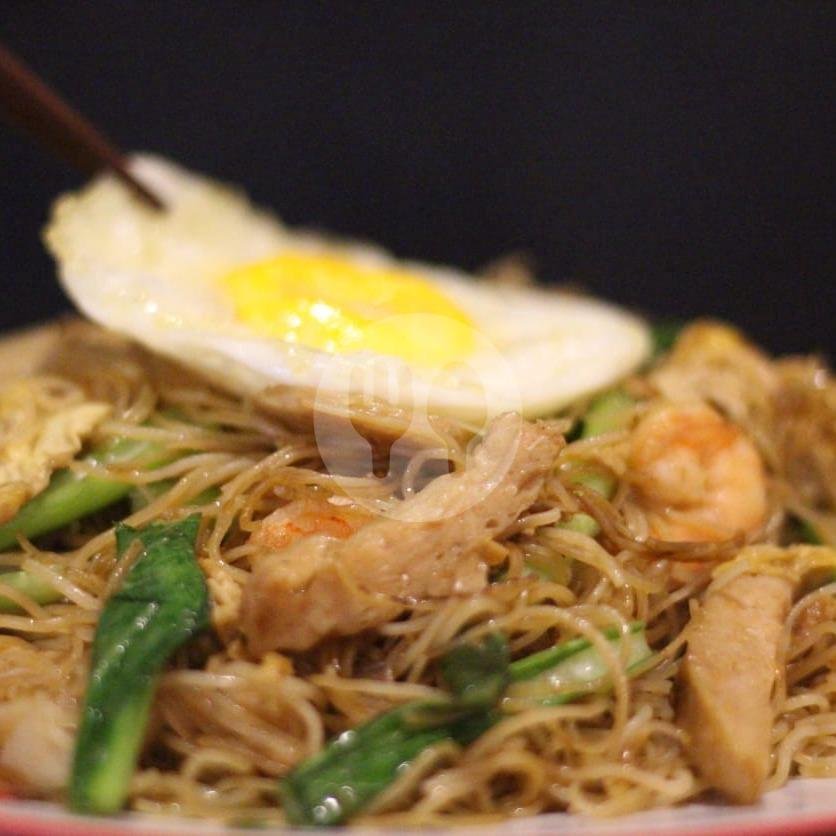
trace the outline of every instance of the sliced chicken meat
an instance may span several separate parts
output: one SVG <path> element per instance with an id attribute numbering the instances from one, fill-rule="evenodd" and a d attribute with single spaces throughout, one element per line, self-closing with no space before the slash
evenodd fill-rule
<path id="1" fill-rule="evenodd" d="M 682 688 L 679 710 L 679 722 L 690 738 L 689 753 L 693 763 L 706 781 L 733 802 L 750 804 L 761 795 L 768 773 L 771 735 L 774 719 L 770 698 L 776 678 L 778 645 L 791 603 L 794 585 L 790 580 L 780 576 L 743 574 L 715 591 L 710 590 L 702 606 L 689 627 L 687 652 L 680 675 Z"/>
<path id="2" fill-rule="evenodd" d="M 390 516 L 375 519 L 342 540 L 321 533 L 307 537 L 280 551 L 264 555 L 257 561 L 245 591 L 242 606 L 242 626 L 251 649 L 258 654 L 274 649 L 305 650 L 327 636 L 350 635 L 395 618 L 410 601 L 476 593 L 487 584 L 487 567 L 481 553 L 482 547 L 509 527 L 537 498 L 563 444 L 562 436 L 550 425 L 529 423 L 510 413 L 495 419 L 464 470 L 436 478 L 414 497 L 403 502 Z"/>

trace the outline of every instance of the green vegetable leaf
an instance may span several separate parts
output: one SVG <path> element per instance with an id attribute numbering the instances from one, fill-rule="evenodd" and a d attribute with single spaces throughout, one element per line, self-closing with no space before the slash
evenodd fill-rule
<path id="1" fill-rule="evenodd" d="M 26 595 L 37 603 L 43 605 L 62 600 L 62 594 L 41 578 L 24 570 L 10 572 L 0 573 L 0 582 Z M 23 611 L 17 603 L 9 598 L 0 595 L 0 613 L 19 613 Z"/>
<path id="2" fill-rule="evenodd" d="M 481 645 L 463 643 L 451 649 L 441 660 L 440 666 L 443 679 L 458 705 L 476 708 L 489 708 L 495 704 L 500 697 L 508 682 L 509 655 L 507 642 L 501 634 L 492 634 L 487 637 Z"/>
<path id="3" fill-rule="evenodd" d="M 809 520 L 795 519 L 796 534 L 796 538 L 798 542 L 814 545 L 824 545 L 825 541 L 814 525 Z"/>
<path id="4" fill-rule="evenodd" d="M 79 474 L 67 468 L 55 473 L 47 487 L 23 506 L 13 518 L 0 527 L 0 551 L 16 546 L 18 534 L 33 538 L 53 531 L 111 505 L 128 495 L 132 485 L 91 474 Z M 148 469 L 158 467 L 176 458 L 179 454 L 154 442 L 131 439 L 118 439 L 92 452 L 87 458 L 89 462 L 110 465 L 119 464 Z"/>
<path id="5" fill-rule="evenodd" d="M 653 347 L 653 358 L 658 357 L 670 351 L 676 342 L 680 334 L 687 323 L 683 320 L 671 319 L 663 319 L 657 321 L 651 328 L 651 336 Z"/>
<path id="6" fill-rule="evenodd" d="M 566 520 L 559 523 L 559 527 L 591 537 L 597 537 L 601 530 L 600 526 L 594 518 L 587 514 L 582 512 L 578 512 L 568 516 Z"/>
<path id="7" fill-rule="evenodd" d="M 509 672 L 512 683 L 505 692 L 507 697 L 518 699 L 529 699 L 539 704 L 552 705 L 573 701 L 589 691 L 590 686 L 599 685 L 610 686 L 606 681 L 608 668 L 598 651 L 587 638 L 577 638 L 528 656 L 511 664 Z M 633 622 L 626 635 L 616 628 L 605 629 L 604 634 L 617 650 L 626 642 L 627 660 L 626 670 L 629 674 L 653 654 L 647 643 L 642 622 Z"/>
<path id="8" fill-rule="evenodd" d="M 548 580 L 566 585 L 571 580 L 572 559 L 560 554 L 527 556 L 524 563 L 530 571 Z M 610 499 L 616 491 L 617 481 L 611 473 L 605 471 L 580 468 L 567 476 L 570 484 L 583 486 L 600 494 Z M 569 515 L 557 523 L 557 527 L 595 538 L 602 532 L 600 526 L 595 518 L 583 512 L 576 512 Z"/>
<path id="9" fill-rule="evenodd" d="M 515 689 L 529 689 L 518 696 L 528 697 L 539 691 L 539 704 L 555 704 L 581 698 L 596 681 L 606 688 L 606 667 L 589 641 L 581 637 L 508 664 L 506 639 L 492 635 L 480 646 L 458 645 L 440 662 L 444 677 L 454 695 L 450 700 L 422 701 L 403 705 L 339 736 L 314 756 L 298 765 L 280 784 L 279 791 L 289 823 L 297 825 L 332 826 L 347 822 L 389 786 L 425 749 L 448 740 L 467 746 L 503 717 L 496 706 L 504 693 L 509 694 Z M 643 624 L 639 623 L 630 626 L 629 672 L 635 669 L 652 654 L 645 641 Z M 551 674 L 575 690 L 557 692 L 546 677 Z M 605 633 L 611 641 L 618 642 L 621 633 L 616 629 Z"/>
<path id="10" fill-rule="evenodd" d="M 585 439 L 620 429 L 626 426 L 635 403 L 634 399 L 622 389 L 618 388 L 604 392 L 593 399 L 584 416 L 577 437 Z M 568 476 L 571 483 L 581 485 L 610 499 L 617 489 L 617 481 L 611 473 L 600 470 L 580 469 Z M 576 513 L 570 515 L 559 523 L 559 527 L 594 537 L 600 535 L 600 527 L 595 519 L 584 513 Z M 532 566 L 535 571 L 542 571 L 542 567 Z"/>
<path id="11" fill-rule="evenodd" d="M 636 402 L 633 397 L 622 389 L 617 388 L 602 393 L 592 400 L 584 416 L 581 438 L 591 438 L 606 433 L 622 429 L 626 426 L 633 408 Z"/>
<path id="12" fill-rule="evenodd" d="M 117 549 L 121 557 L 136 540 L 143 551 L 127 572 L 123 585 L 109 600 L 101 613 L 93 645 L 91 671 L 82 719 L 76 742 L 69 796 L 72 808 L 89 813 L 113 813 L 122 807 L 144 734 L 157 676 L 173 652 L 194 634 L 208 626 L 209 602 L 205 580 L 195 560 L 194 547 L 201 517 L 194 515 L 178 522 L 153 524 L 138 530 L 123 525 L 117 528 Z"/>
<path id="13" fill-rule="evenodd" d="M 362 809 L 392 783 L 405 768 L 429 747 L 450 740 L 465 744 L 479 736 L 491 723 L 487 714 L 461 712 L 458 719 L 442 719 L 433 725 L 427 725 L 423 709 L 430 708 L 430 715 L 439 703 L 417 703 L 406 705 L 383 714 L 356 729 L 345 732 L 329 744 L 319 753 L 301 764 L 281 782 L 279 790 L 288 820 L 293 824 L 320 826 L 341 824 Z"/>
<path id="14" fill-rule="evenodd" d="M 480 645 L 459 644 L 440 661 L 442 675 L 451 692 L 451 699 L 410 703 L 380 715 L 369 722 L 338 737 L 316 755 L 299 765 L 280 783 L 280 793 L 290 823 L 321 826 L 340 824 L 362 809 L 393 782 L 405 768 L 430 746 L 446 741 L 464 744 L 471 742 L 495 721 L 492 709 L 500 698 L 508 680 L 508 647 L 504 636 L 491 635 Z"/>

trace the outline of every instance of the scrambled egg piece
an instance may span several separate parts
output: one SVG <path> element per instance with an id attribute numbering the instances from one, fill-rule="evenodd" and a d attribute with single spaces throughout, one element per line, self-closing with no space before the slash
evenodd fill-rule
<path id="1" fill-rule="evenodd" d="M 772 403 L 778 384 L 774 365 L 766 355 L 753 345 L 736 329 L 723 323 L 705 320 L 693 323 L 684 329 L 669 356 L 650 376 L 651 381 L 664 396 L 675 402 L 705 401 L 717 407 L 731 419 L 760 435 L 757 431 L 771 415 Z"/>
<path id="2" fill-rule="evenodd" d="M 0 387 L 0 525 L 12 518 L 23 504 L 46 487 L 53 471 L 67 465 L 81 448 L 83 441 L 110 412 L 109 404 L 88 401 L 80 388 L 64 380 L 45 375 L 12 381 Z"/>
<path id="3" fill-rule="evenodd" d="M 212 602 L 211 615 L 214 628 L 223 641 L 231 641 L 236 634 L 243 593 L 242 587 L 228 568 L 211 566 L 207 580 Z"/>

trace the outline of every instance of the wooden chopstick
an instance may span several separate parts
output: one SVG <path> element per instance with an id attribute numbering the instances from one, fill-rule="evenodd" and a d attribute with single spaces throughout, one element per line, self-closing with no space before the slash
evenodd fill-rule
<path id="1" fill-rule="evenodd" d="M 129 171 L 124 156 L 103 134 L 64 100 L 6 47 L 0 44 L 0 110 L 4 111 L 8 120 L 37 140 L 51 151 L 89 176 L 108 167 L 145 203 L 158 210 L 166 208 L 163 201 Z"/>

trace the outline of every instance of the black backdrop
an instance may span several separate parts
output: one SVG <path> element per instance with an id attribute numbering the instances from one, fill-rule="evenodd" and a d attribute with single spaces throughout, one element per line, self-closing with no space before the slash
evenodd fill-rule
<path id="1" fill-rule="evenodd" d="M 0 1 L 0 36 L 123 145 L 157 150 L 191 166 L 243 184 L 257 200 L 276 208 L 287 220 L 381 241 L 400 255 L 473 267 L 512 249 L 531 253 L 544 280 L 578 279 L 599 294 L 660 314 L 685 317 L 707 312 L 736 320 L 774 350 L 836 349 L 833 230 L 834 62 L 836 3 L 742 3 L 368 2 L 43 2 Z M 0 125 L 0 329 L 44 318 L 67 306 L 37 237 L 51 198 L 80 180 Z"/>

